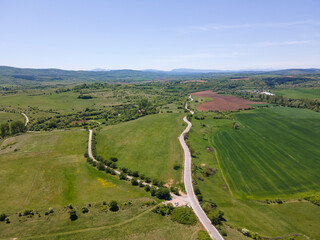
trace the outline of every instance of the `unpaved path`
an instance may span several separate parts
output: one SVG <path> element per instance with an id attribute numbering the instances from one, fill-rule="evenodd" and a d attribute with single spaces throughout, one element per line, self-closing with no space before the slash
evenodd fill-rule
<path id="1" fill-rule="evenodd" d="M 26 119 L 25 125 L 26 127 L 29 122 L 29 119 L 27 115 L 25 113 L 21 113 Z"/>

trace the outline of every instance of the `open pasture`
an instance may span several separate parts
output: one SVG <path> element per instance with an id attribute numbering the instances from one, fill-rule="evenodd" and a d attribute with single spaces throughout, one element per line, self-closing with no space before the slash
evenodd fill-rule
<path id="1" fill-rule="evenodd" d="M 136 189 L 114 177 L 98 171 L 87 164 L 83 155 L 86 151 L 87 145 L 88 132 L 84 131 L 65 131 L 46 133 L 30 133 L 10 138 L 3 142 L 2 145 L 11 145 L 0 151 L 0 159 L 1 169 L 0 180 L 1 184 L 0 189 L 1 193 L 0 198 L 0 209 L 7 212 L 12 212 L 22 210 L 28 208 L 44 208 L 64 206 L 70 203 L 77 204 L 81 204 L 98 201 L 116 199 L 120 200 L 147 196 L 142 190 Z"/>
<path id="2" fill-rule="evenodd" d="M 3 123 L 5 123 L 11 120 L 14 121 L 20 120 L 20 121 L 24 122 L 25 120 L 24 116 L 18 113 L 12 113 L 1 111 L 0 112 L 0 124 Z"/>
<path id="3" fill-rule="evenodd" d="M 307 193 L 320 191 L 320 177 L 319 173 L 320 169 L 320 114 L 309 110 L 304 110 L 291 108 L 275 107 L 274 108 L 260 109 L 242 112 L 234 114 L 235 121 L 240 125 L 239 129 L 230 128 L 219 131 L 211 138 L 213 144 L 216 148 L 219 156 L 221 166 L 232 192 L 237 198 L 262 199 L 270 197 L 288 198 L 296 196 L 302 196 Z"/>
<path id="4" fill-rule="evenodd" d="M 121 167 L 125 167 L 133 171 L 138 171 L 146 176 L 173 183 L 180 180 L 181 168 L 177 170 L 172 169 L 176 163 L 182 166 L 182 158 L 183 160 L 182 150 L 179 144 L 178 137 L 182 133 L 183 127 L 182 114 L 159 114 L 147 116 L 136 120 L 106 127 L 97 133 L 97 154 L 107 159 L 111 157 L 118 157 L 117 165 Z"/>

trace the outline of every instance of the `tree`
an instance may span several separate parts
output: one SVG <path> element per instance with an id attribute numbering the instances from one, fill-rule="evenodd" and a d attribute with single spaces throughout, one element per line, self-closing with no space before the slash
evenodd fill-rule
<path id="1" fill-rule="evenodd" d="M 177 207 L 179 208 L 175 208 L 172 212 L 171 219 L 172 221 L 176 221 L 179 223 L 188 225 L 192 225 L 196 223 L 197 222 L 196 217 L 193 211 L 188 207 Z"/>
<path id="2" fill-rule="evenodd" d="M 74 209 L 70 209 L 69 213 L 69 217 L 71 221 L 73 221 L 77 219 L 78 217 L 76 213 L 76 210 Z"/>
<path id="3" fill-rule="evenodd" d="M 118 211 L 119 209 L 117 202 L 118 201 L 112 200 L 109 204 L 111 212 L 112 211 Z"/>
<path id="4" fill-rule="evenodd" d="M 87 207 L 82 207 L 82 213 L 88 213 L 89 211 Z"/>
<path id="5" fill-rule="evenodd" d="M 138 171 L 133 171 L 132 176 L 135 177 L 139 177 L 139 175 Z"/>
<path id="6" fill-rule="evenodd" d="M 218 225 L 222 223 L 220 222 L 224 220 L 223 215 L 224 217 L 224 213 L 221 210 L 217 211 L 218 210 L 214 210 L 210 212 L 209 211 L 208 217 L 211 221 L 213 225 Z"/>
<path id="7" fill-rule="evenodd" d="M 1 214 L 0 215 L 0 221 L 3 221 L 1 222 L 5 221 L 6 217 L 7 219 L 7 215 L 3 213 Z"/>
<path id="8" fill-rule="evenodd" d="M 127 180 L 127 175 L 125 173 L 121 172 L 119 176 L 119 179 L 122 180 Z"/>
<path id="9" fill-rule="evenodd" d="M 156 192 L 156 197 L 158 197 L 160 199 L 169 199 L 170 197 L 170 192 L 168 188 L 164 188 L 163 187 L 159 188 Z"/>
<path id="10" fill-rule="evenodd" d="M 97 168 L 99 169 L 97 170 L 104 171 L 105 169 L 105 165 L 101 162 L 99 162 Z"/>
<path id="11" fill-rule="evenodd" d="M 131 183 L 133 186 L 137 186 L 138 184 L 137 178 L 133 178 L 131 179 Z"/>
<path id="12" fill-rule="evenodd" d="M 3 138 L 10 135 L 10 131 L 9 124 L 7 123 L 3 123 L 5 124 L 1 124 L 0 127 L 0 133 L 2 138 Z"/>

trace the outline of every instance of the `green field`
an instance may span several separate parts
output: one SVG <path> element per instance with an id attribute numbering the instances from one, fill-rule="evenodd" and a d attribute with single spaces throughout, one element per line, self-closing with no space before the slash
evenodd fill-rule
<path id="1" fill-rule="evenodd" d="M 133 188 L 127 184 L 112 177 L 96 170 L 86 163 L 83 153 L 86 152 L 88 132 L 84 131 L 67 131 L 47 133 L 30 133 L 7 139 L 3 142 L 1 146 L 9 145 L 11 143 L 15 143 L 0 151 L 1 174 L 0 177 L 0 190 L 2 193 L 0 197 L 0 209 L 5 209 L 10 212 L 18 211 L 27 208 L 36 208 L 62 206 L 66 205 L 70 203 L 77 204 L 82 204 L 94 201 L 98 201 L 116 199 L 121 200 L 140 197 L 147 196 L 143 191 Z M 18 148 L 18 152 L 13 150 Z"/>
<path id="2" fill-rule="evenodd" d="M 0 112 L 0 124 L 3 123 L 5 123 L 11 120 L 14 121 L 15 121 L 19 120 L 24 122 L 25 120 L 24 116 L 20 114 L 16 113 L 12 113 L 1 111 Z"/>
<path id="3" fill-rule="evenodd" d="M 320 114 L 307 110 L 280 107 L 278 108 L 258 109 L 234 114 L 235 121 L 240 125 L 240 129 L 236 130 L 232 128 L 218 132 L 212 139 L 214 145 L 217 149 L 222 169 L 226 177 L 228 183 L 234 195 L 240 198 L 245 198 L 262 199 L 270 197 L 289 197 L 310 192 L 320 191 L 320 175 L 318 174 L 320 169 Z"/>
<path id="4" fill-rule="evenodd" d="M 291 89 L 287 89 L 272 91 L 273 93 L 284 96 L 284 97 L 300 99 L 320 99 L 320 88 L 293 88 Z"/>
<path id="5" fill-rule="evenodd" d="M 216 113 L 207 113 L 204 120 L 191 119 L 193 126 L 190 131 L 189 138 L 194 152 L 193 163 L 202 168 L 212 168 L 216 170 L 215 175 L 208 177 L 203 176 L 201 181 L 197 179 L 201 172 L 199 170 L 195 175 L 197 181 L 204 199 L 217 203 L 218 209 L 223 211 L 227 220 L 222 227 L 228 234 L 226 240 L 240 239 L 244 236 L 234 229 L 248 228 L 251 232 L 256 232 L 265 237 L 288 237 L 284 239 L 289 239 L 289 235 L 295 234 L 299 235 L 293 239 L 319 239 L 320 233 L 319 227 L 320 221 L 320 208 L 313 204 L 304 200 L 294 199 L 288 200 L 282 204 L 268 204 L 261 201 L 235 198 L 230 192 L 223 176 L 215 154 L 218 151 L 214 148 L 208 152 L 208 147 L 212 147 L 212 139 L 221 131 L 227 131 L 231 130 L 233 121 L 230 119 L 213 119 Z M 233 145 L 228 143 L 229 149 L 232 150 Z M 258 177 L 255 182 L 261 181 Z M 237 176 L 238 172 L 237 170 L 234 175 Z M 276 199 L 271 197 L 268 199 Z M 247 111 L 242 113 L 247 114 Z"/>
<path id="6" fill-rule="evenodd" d="M 181 170 L 173 170 L 174 163 L 182 165 L 182 161 L 183 157 L 181 148 L 179 144 L 178 137 L 181 133 L 184 127 L 182 119 L 183 115 L 179 114 L 158 114 L 145 117 L 132 121 L 112 126 L 105 127 L 99 132 L 97 132 L 97 154 L 107 159 L 110 157 L 116 157 L 120 160 L 116 163 L 121 167 L 126 167 L 133 171 L 138 171 L 146 176 L 173 183 L 180 181 L 181 175 Z"/>
<path id="7" fill-rule="evenodd" d="M 83 155 L 86 151 L 87 147 L 88 131 L 75 130 L 71 131 L 61 131 L 41 133 L 30 133 L 5 139 L 0 146 L 0 162 L 1 168 L 0 173 L 0 209 L 0 213 L 5 213 L 9 216 L 11 223 L 7 224 L 0 222 L 0 239 L 17 238 L 24 239 L 101 239 L 101 235 L 113 239 L 171 239 L 183 236 L 196 240 L 196 234 L 199 229 L 199 225 L 189 227 L 172 222 L 169 218 L 161 216 L 151 212 L 153 206 L 142 206 L 145 201 L 153 201 L 149 193 L 138 187 L 134 187 L 129 183 L 118 179 L 118 177 L 109 175 L 97 170 L 87 163 Z M 114 213 L 110 211 L 101 210 L 103 201 L 109 202 L 111 200 L 117 200 L 120 206 L 120 210 Z M 79 215 L 77 221 L 70 221 L 67 206 L 71 202 Z M 18 217 L 18 212 L 22 212 L 26 209 L 32 209 L 39 213 L 41 217 L 36 214 L 32 217 Z M 93 204 L 86 215 L 81 213 L 80 208 L 89 204 Z M 51 207 L 56 211 L 47 217 L 44 213 Z M 128 201 L 132 201 L 132 206 L 124 205 Z"/>
<path id="8" fill-rule="evenodd" d="M 79 93 L 73 92 L 67 92 L 58 94 L 54 92 L 45 92 L 46 94 L 39 92 L 34 93 L 24 93 L 11 95 L 1 96 L 0 99 L 1 105 L 6 106 L 19 107 L 21 108 L 36 107 L 42 110 L 50 110 L 57 111 L 61 113 L 69 113 L 78 111 L 83 110 L 86 108 L 101 107 L 116 104 L 120 102 L 113 98 L 106 93 L 101 93 L 100 95 L 97 93 L 91 95 L 96 96 L 91 99 L 78 99 Z"/>

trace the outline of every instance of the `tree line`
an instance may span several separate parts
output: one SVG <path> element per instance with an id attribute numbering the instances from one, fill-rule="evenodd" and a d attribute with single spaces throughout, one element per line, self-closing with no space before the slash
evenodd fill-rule
<path id="1" fill-rule="evenodd" d="M 12 121 L 14 122 L 0 124 L 0 136 L 3 138 L 9 136 L 15 135 L 19 133 L 22 133 L 27 131 L 27 127 L 25 125 L 22 121 Z"/>

